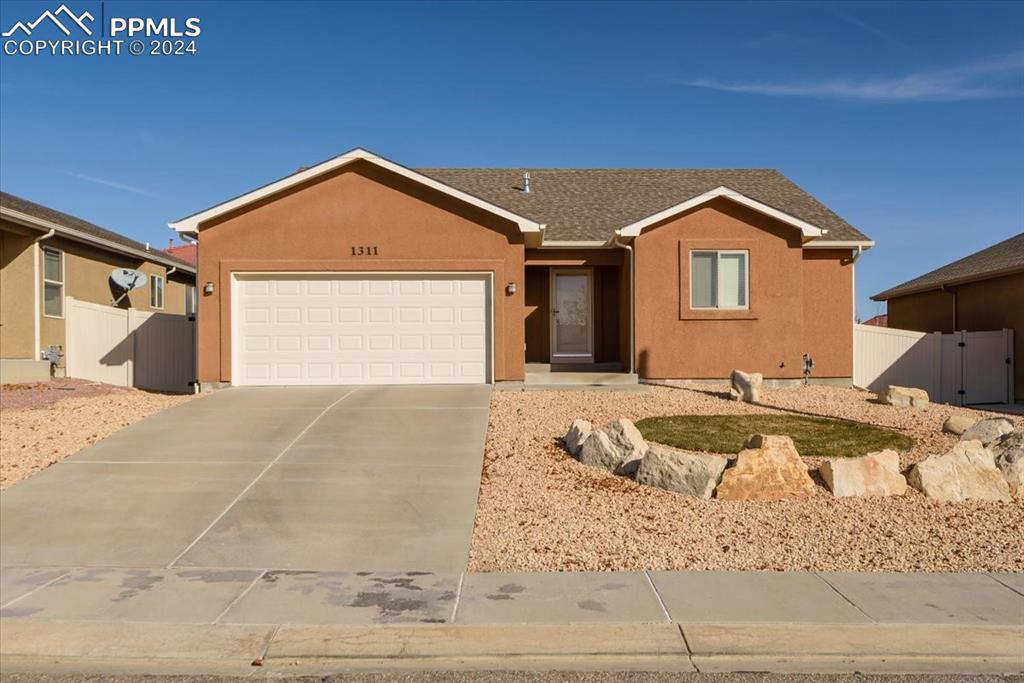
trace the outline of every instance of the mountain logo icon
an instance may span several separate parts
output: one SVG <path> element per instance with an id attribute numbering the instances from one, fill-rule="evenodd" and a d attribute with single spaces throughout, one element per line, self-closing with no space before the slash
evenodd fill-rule
<path id="1" fill-rule="evenodd" d="M 31 22 L 18 21 L 8 30 L 2 33 L 2 37 L 10 37 L 20 31 L 26 36 L 31 36 L 33 31 L 41 24 L 47 20 L 53 24 L 67 36 L 71 36 L 71 30 L 61 22 L 61 16 L 66 21 L 76 26 L 88 36 L 92 36 L 92 30 L 86 25 L 85 21 L 93 22 L 95 18 L 90 12 L 86 11 L 78 16 L 63 3 L 56 11 L 46 10 Z"/>

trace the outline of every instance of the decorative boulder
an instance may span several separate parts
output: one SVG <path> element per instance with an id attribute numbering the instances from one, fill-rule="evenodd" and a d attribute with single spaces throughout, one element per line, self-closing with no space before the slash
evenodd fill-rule
<path id="1" fill-rule="evenodd" d="M 815 485 L 809 475 L 807 467 L 798 454 L 790 437 L 756 435 L 749 439 L 744 450 L 738 454 L 735 466 L 725 470 L 716 493 L 717 498 L 725 500 L 769 500 L 807 498 L 815 493 Z"/>
<path id="2" fill-rule="evenodd" d="M 944 422 L 942 428 L 943 432 L 952 434 L 958 436 L 962 435 L 964 432 L 975 424 L 977 420 L 971 416 L 955 414 L 948 417 Z"/>
<path id="3" fill-rule="evenodd" d="M 996 467 L 993 454 L 976 440 L 958 442 L 950 452 L 941 455 L 935 454 L 916 464 L 911 470 L 908 478 L 910 484 L 930 498 L 942 501 L 984 500 L 1007 501 L 1011 499 L 1008 485 L 1001 471 Z"/>
<path id="4" fill-rule="evenodd" d="M 1008 484 L 1011 494 L 1018 497 L 1024 497 L 1024 431 L 1017 430 L 1003 436 L 992 446 L 992 450 L 996 465 L 1003 475 Z"/>
<path id="5" fill-rule="evenodd" d="M 578 455 L 584 442 L 589 436 L 593 430 L 591 423 L 585 420 L 578 419 L 573 421 L 568 431 L 562 440 L 565 449 L 574 457 Z"/>
<path id="6" fill-rule="evenodd" d="M 760 402 L 760 393 L 763 382 L 763 375 L 760 373 L 748 373 L 738 370 L 734 370 L 731 374 L 731 380 L 730 397 L 734 400 L 738 400 L 750 403 L 756 403 Z"/>
<path id="7" fill-rule="evenodd" d="M 831 458 L 824 461 L 819 471 L 826 484 L 835 497 L 880 497 L 905 494 L 907 486 L 906 480 L 899 472 L 899 454 L 891 449 L 852 458 Z"/>
<path id="8" fill-rule="evenodd" d="M 912 407 L 920 409 L 929 406 L 929 398 L 927 392 L 921 389 L 909 387 L 903 387 L 891 385 L 877 393 L 877 397 L 880 402 L 884 404 L 899 407 Z"/>
<path id="9" fill-rule="evenodd" d="M 626 419 L 619 419 L 599 430 L 592 431 L 583 443 L 578 455 L 579 460 L 584 464 L 602 468 L 615 473 L 629 476 L 635 473 L 643 456 L 647 453 L 648 445 L 633 423 Z"/>
<path id="10" fill-rule="evenodd" d="M 636 475 L 636 482 L 689 496 L 710 499 L 727 463 L 726 459 L 718 456 L 679 450 L 658 444 L 653 444 L 640 462 Z"/>
<path id="11" fill-rule="evenodd" d="M 983 446 L 988 447 L 992 445 L 1004 435 L 1014 431 L 1013 423 L 1009 420 L 1005 418 L 990 418 L 979 421 L 961 434 L 960 441 L 979 440 Z"/>

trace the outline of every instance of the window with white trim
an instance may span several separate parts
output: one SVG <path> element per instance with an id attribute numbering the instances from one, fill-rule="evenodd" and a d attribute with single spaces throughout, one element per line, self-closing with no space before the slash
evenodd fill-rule
<path id="1" fill-rule="evenodd" d="M 64 284 L 63 251 L 44 246 L 43 253 L 44 271 L 43 275 L 44 283 L 44 315 L 51 317 L 63 317 L 64 299 Z"/>
<path id="2" fill-rule="evenodd" d="M 150 307 L 154 309 L 163 309 L 164 305 L 164 285 L 165 281 L 164 277 L 157 275 L 150 275 Z"/>
<path id="3" fill-rule="evenodd" d="M 186 316 L 193 316 L 196 314 L 197 306 L 197 297 L 196 286 L 191 284 L 185 284 L 185 301 L 184 310 Z"/>
<path id="4" fill-rule="evenodd" d="M 729 250 L 707 251 L 690 251 L 690 305 L 692 309 L 748 309 L 748 252 L 744 250 Z"/>

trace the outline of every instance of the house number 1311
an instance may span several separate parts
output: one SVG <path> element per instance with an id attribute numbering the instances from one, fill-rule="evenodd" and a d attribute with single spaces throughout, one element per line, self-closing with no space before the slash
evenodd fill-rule
<path id="1" fill-rule="evenodd" d="M 354 246 L 350 248 L 352 256 L 375 256 L 379 255 L 378 246 Z"/>

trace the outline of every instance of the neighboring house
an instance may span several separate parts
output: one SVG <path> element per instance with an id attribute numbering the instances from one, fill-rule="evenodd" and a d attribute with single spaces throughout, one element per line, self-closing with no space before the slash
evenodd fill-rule
<path id="1" fill-rule="evenodd" d="M 199 380 L 208 383 L 258 384 L 472 383 L 524 379 L 526 363 L 599 364 L 653 379 L 724 379 L 735 367 L 781 379 L 801 378 L 803 353 L 815 359 L 814 377 L 848 383 L 852 374 L 854 261 L 873 242 L 775 170 L 487 169 L 409 169 L 358 148 L 171 224 L 179 232 L 199 240 Z"/>
<path id="2" fill-rule="evenodd" d="M 179 245 L 175 245 L 171 239 L 171 243 L 162 251 L 178 259 L 195 266 L 197 263 L 197 245 L 193 243 Z"/>
<path id="3" fill-rule="evenodd" d="M 889 326 L 893 328 L 927 332 L 977 331 L 1007 329 L 1014 329 L 1014 390 L 1016 401 L 1024 400 L 1024 327 L 1024 232 L 1006 240 L 872 296 L 873 301 L 886 301 Z"/>
<path id="4" fill-rule="evenodd" d="M 880 314 L 872 317 L 862 323 L 864 325 L 879 327 L 887 327 L 888 317 L 884 314 Z"/>
<path id="5" fill-rule="evenodd" d="M 0 361 L 3 367 L 3 382 L 35 381 L 49 377 L 49 364 L 41 360 L 43 351 L 51 346 L 58 347 L 63 355 L 56 371 L 61 372 L 67 356 L 76 350 L 66 346 L 66 298 L 110 306 L 122 293 L 109 279 L 114 268 L 138 269 L 148 277 L 147 285 L 131 292 L 117 303 L 117 307 L 182 315 L 195 313 L 195 266 L 131 239 L 83 220 L 7 193 L 0 193 Z"/>

